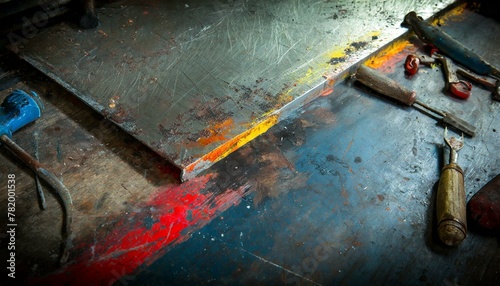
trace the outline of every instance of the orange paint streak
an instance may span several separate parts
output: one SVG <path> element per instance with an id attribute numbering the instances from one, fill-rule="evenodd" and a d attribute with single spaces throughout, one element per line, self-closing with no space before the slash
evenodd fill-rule
<path id="1" fill-rule="evenodd" d="M 197 167 L 199 165 L 206 162 L 214 163 L 224 158 L 231 153 L 263 133 L 273 126 L 278 122 L 279 115 L 275 114 L 271 115 L 248 130 L 236 136 L 215 149 L 205 155 L 200 159 L 188 166 L 184 169 L 189 173 L 194 171 Z"/>
<path id="2" fill-rule="evenodd" d="M 231 128 L 234 124 L 234 122 L 232 118 L 230 118 L 209 128 L 208 131 L 211 134 L 207 136 L 199 138 L 197 141 L 200 145 L 205 146 L 211 144 L 215 142 L 222 141 L 227 139 L 227 135 L 231 129 Z"/>
<path id="3" fill-rule="evenodd" d="M 333 93 L 333 88 L 329 88 L 324 90 L 323 89 L 320 93 L 320 96 L 327 96 Z"/>
<path id="4" fill-rule="evenodd" d="M 375 69 L 381 70 L 386 73 L 392 72 L 395 67 L 398 67 L 398 63 L 404 59 L 407 55 L 407 54 L 416 52 L 416 47 L 407 40 L 399 40 L 390 45 L 375 55 L 369 58 L 365 63 L 368 66 Z"/>

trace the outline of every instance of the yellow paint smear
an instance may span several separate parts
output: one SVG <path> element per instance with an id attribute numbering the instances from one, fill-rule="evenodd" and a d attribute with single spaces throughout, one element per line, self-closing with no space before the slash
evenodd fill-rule
<path id="1" fill-rule="evenodd" d="M 382 33 L 379 31 L 372 31 L 362 36 L 355 40 L 351 41 L 344 46 L 336 48 L 326 52 L 321 56 L 323 59 L 321 62 L 309 68 L 303 76 L 296 80 L 296 85 L 317 83 L 318 80 L 325 75 L 332 66 L 333 65 L 328 62 L 332 59 L 340 58 L 339 59 L 347 58 L 348 55 L 347 52 L 351 52 L 356 49 L 350 44 L 357 42 L 369 42 L 373 37 L 377 37 Z"/>
<path id="2" fill-rule="evenodd" d="M 252 127 L 248 130 L 231 139 L 207 154 L 200 159 L 185 168 L 187 172 L 191 172 L 196 169 L 196 166 L 201 163 L 208 162 L 214 163 L 224 158 L 234 151 L 236 150 L 265 132 L 277 123 L 279 119 L 279 114 L 274 114 L 263 120 L 259 122 Z"/>
<path id="3" fill-rule="evenodd" d="M 370 34 L 372 37 L 377 37 L 382 33 L 379 31 L 375 31 Z"/>
<path id="4" fill-rule="evenodd" d="M 451 17 L 453 17 L 461 15 L 465 11 L 467 4 L 468 3 L 464 3 L 451 10 L 444 15 L 438 18 L 437 18 L 430 22 L 432 25 L 436 26 L 439 24 L 443 25 L 443 22 L 449 21 Z"/>
<path id="5" fill-rule="evenodd" d="M 346 49 L 350 48 L 349 47 L 348 45 L 347 47 L 345 47 L 331 51 L 329 52 L 328 57 L 329 59 L 334 58 L 340 58 L 346 56 Z"/>

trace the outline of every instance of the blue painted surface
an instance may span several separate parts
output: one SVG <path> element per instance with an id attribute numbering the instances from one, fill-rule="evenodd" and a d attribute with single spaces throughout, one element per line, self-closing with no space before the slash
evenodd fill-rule
<path id="1" fill-rule="evenodd" d="M 250 284 L 334 285 L 338 284 L 359 285 L 431 284 L 436 285 L 466 281 L 471 262 L 479 259 L 476 254 L 496 243 L 494 239 L 482 237 L 472 233 L 460 248 L 448 248 L 440 244 L 434 232 L 435 190 L 439 175 L 443 128 L 416 110 L 386 101 L 365 92 L 350 83 L 341 83 L 336 90 L 336 96 L 318 100 L 255 142 L 251 147 L 256 157 L 264 156 L 261 148 L 267 148 L 278 140 L 277 153 L 283 154 L 298 174 L 307 175 L 307 182 L 299 187 L 292 187 L 275 197 L 268 197 L 258 203 L 259 190 L 196 233 L 186 242 L 174 248 L 152 265 L 141 269 L 132 285 Z M 459 159 L 467 174 L 468 197 L 498 171 L 498 158 L 492 155 L 487 159 L 474 158 L 478 153 L 499 151 L 497 146 L 489 150 L 470 150 L 484 140 L 491 140 L 499 134 L 489 129 L 482 131 L 482 138 L 466 140 L 468 147 Z M 237 152 L 228 158 L 232 166 L 247 165 L 247 170 L 239 179 L 244 183 L 264 180 L 266 175 Z M 335 117 L 335 122 L 325 121 L 317 116 L 319 109 Z M 473 175 L 471 171 L 478 164 L 484 164 L 484 170 Z M 431 74 L 413 82 L 418 85 L 435 75 Z M 295 135 L 302 132 L 305 142 L 298 144 Z M 485 121 L 492 121 L 498 126 L 498 112 Z M 439 80 L 429 84 L 435 89 L 441 84 Z M 275 162 L 275 168 L 289 169 Z M 274 186 L 279 189 L 283 180 Z"/>

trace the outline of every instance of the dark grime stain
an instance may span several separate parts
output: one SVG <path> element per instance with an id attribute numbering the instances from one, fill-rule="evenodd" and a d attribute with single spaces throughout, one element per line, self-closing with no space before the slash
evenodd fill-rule
<path id="1" fill-rule="evenodd" d="M 109 193 L 104 193 L 101 197 L 96 203 L 94 208 L 97 210 L 99 210 L 103 205 L 106 200 L 109 196 Z"/>
<path id="2" fill-rule="evenodd" d="M 148 217 L 144 218 L 144 222 L 143 220 L 144 225 L 148 230 L 151 229 L 155 222 L 151 216 L 146 216 Z"/>
<path id="3" fill-rule="evenodd" d="M 348 164 L 341 159 L 333 155 L 328 155 L 326 158 L 327 161 L 330 162 L 334 162 L 339 164 L 343 167 L 348 169 L 349 168 L 349 164 Z"/>
<path id="4" fill-rule="evenodd" d="M 188 221 L 192 221 L 193 219 L 192 215 L 192 211 L 191 210 L 187 210 L 186 218 Z"/>
<path id="5" fill-rule="evenodd" d="M 327 63 L 331 64 L 332 65 L 338 64 L 346 61 L 347 56 L 360 49 L 365 47 L 368 43 L 365 41 L 358 41 L 356 42 L 352 42 L 345 50 L 344 48 L 345 55 L 340 57 L 332 57 Z"/>
<path id="6" fill-rule="evenodd" d="M 360 157 L 356 157 L 354 161 L 356 163 L 361 163 L 362 162 L 362 158 Z"/>
<path id="7" fill-rule="evenodd" d="M 56 154 L 57 160 L 60 164 L 61 163 L 63 158 L 62 159 L 63 155 L 62 157 L 61 141 L 60 138 L 57 138 L 56 147 Z"/>
<path id="8" fill-rule="evenodd" d="M 361 48 L 365 47 L 367 44 L 367 42 L 363 41 L 357 41 L 359 42 L 354 42 L 350 44 L 350 46 L 357 50 L 359 50 Z"/>
<path id="9" fill-rule="evenodd" d="M 335 58 L 331 58 L 327 63 L 334 65 L 340 63 L 347 61 L 345 57 L 333 57 Z"/>

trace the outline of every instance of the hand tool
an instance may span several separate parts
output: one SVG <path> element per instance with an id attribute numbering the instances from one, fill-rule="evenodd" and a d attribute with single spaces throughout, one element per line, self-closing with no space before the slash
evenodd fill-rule
<path id="1" fill-rule="evenodd" d="M 445 61 L 443 65 L 446 67 L 445 72 L 448 70 L 452 72 L 452 75 L 446 74 L 446 78 L 448 83 L 452 82 L 450 86 L 454 88 L 449 91 L 460 97 L 467 97 L 470 95 L 471 87 L 470 83 L 459 80 L 456 75 L 459 74 L 477 83 L 482 85 L 491 91 L 494 100 L 500 101 L 500 81 L 492 78 L 477 75 L 467 70 L 452 64 L 451 61 L 441 56 L 437 56 L 441 61 Z M 436 58 L 434 56 L 418 55 L 408 55 L 405 61 L 405 70 L 410 75 L 415 75 L 419 69 L 419 64 L 430 65 L 436 62 Z"/>
<path id="2" fill-rule="evenodd" d="M 479 229 L 489 231 L 500 231 L 500 174 L 499 174 L 491 180 L 485 185 L 471 198 L 467 204 L 467 212 L 471 222 L 479 227 Z"/>
<path id="3" fill-rule="evenodd" d="M 457 163 L 458 157 L 458 152 L 463 146 L 463 134 L 460 141 L 454 137 L 447 138 L 447 128 L 445 128 L 444 137 L 445 144 L 450 148 L 449 163 L 442 168 L 438 186 L 436 203 L 438 226 L 438 234 L 442 242 L 450 246 L 454 246 L 458 245 L 465 239 L 467 232 L 466 209 L 466 203 L 464 181 L 464 172 Z"/>
<path id="4" fill-rule="evenodd" d="M 428 115 L 439 120 L 444 124 L 455 128 L 469 136 L 474 137 L 476 128 L 475 127 L 454 115 L 448 112 L 436 109 L 422 102 L 417 100 L 416 92 L 408 89 L 381 73 L 371 68 L 361 64 L 354 75 L 354 78 L 366 86 L 378 92 L 383 95 L 393 98 L 409 106 L 413 106 Z"/>
<path id="5" fill-rule="evenodd" d="M 35 178 L 36 188 L 38 196 L 41 209 L 44 210 L 46 209 L 46 202 L 44 194 L 39 177 L 35 172 Z M 35 149 L 34 156 L 35 160 L 39 161 L 38 139 L 39 139 L 38 133 L 36 130 L 34 133 L 34 141 Z"/>
<path id="6" fill-rule="evenodd" d="M 0 107 L 0 144 L 2 143 L 14 154 L 27 165 L 42 179 L 46 182 L 54 189 L 61 200 L 64 214 L 63 229 L 64 244 L 60 262 L 65 263 L 68 257 L 71 244 L 72 201 L 69 191 L 60 180 L 43 165 L 26 152 L 11 139 L 13 133 L 28 124 L 38 119 L 41 115 L 41 106 L 43 106 L 36 93 L 32 91 L 32 96 L 21 90 L 15 90 L 5 98 Z"/>
<path id="7" fill-rule="evenodd" d="M 442 52 L 457 62 L 478 74 L 483 75 L 491 75 L 497 78 L 500 78 L 500 70 L 488 63 L 478 55 L 465 47 L 446 33 L 439 29 L 422 20 L 422 18 L 417 16 L 416 12 L 411 11 L 404 18 L 404 23 L 411 27 L 415 34 L 425 43 L 432 44 Z"/>
<path id="8" fill-rule="evenodd" d="M 500 101 L 500 80 L 494 80 L 496 79 L 480 76 L 475 74 L 462 68 L 458 67 L 456 72 L 467 78 L 473 81 L 482 85 L 492 92 L 493 97 L 491 97 L 495 100 Z"/>
<path id="9" fill-rule="evenodd" d="M 425 65 L 429 65 L 433 64 L 437 61 L 441 62 L 444 70 L 446 82 L 446 89 L 450 91 L 455 96 L 462 99 L 466 99 L 470 97 L 472 86 L 469 82 L 459 79 L 456 72 L 458 69 L 451 61 L 444 57 L 436 54 L 430 57 L 423 55 L 408 55 L 405 61 L 405 69 L 408 74 L 413 75 L 417 73 L 420 62 Z"/>

